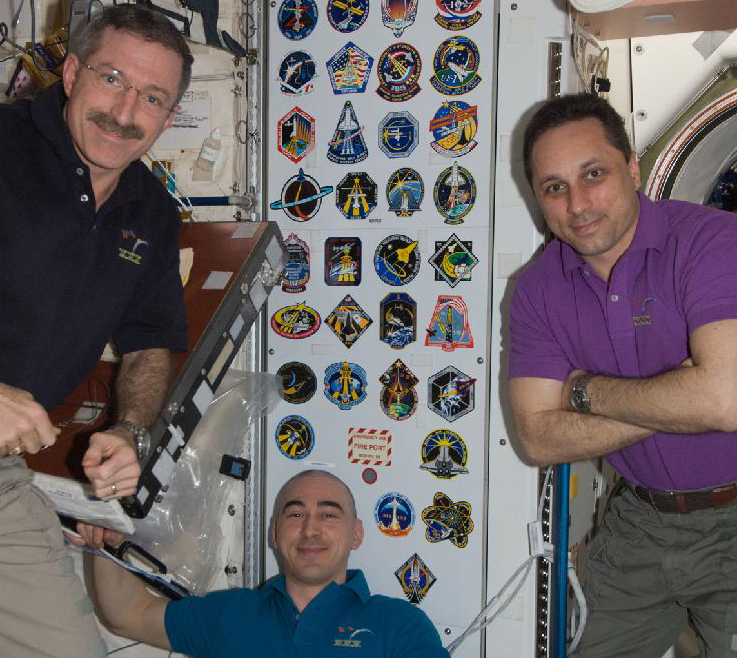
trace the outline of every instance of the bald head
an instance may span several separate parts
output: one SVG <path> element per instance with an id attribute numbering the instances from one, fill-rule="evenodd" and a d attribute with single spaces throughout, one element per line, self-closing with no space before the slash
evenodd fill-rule
<path id="1" fill-rule="evenodd" d="M 338 483 L 345 492 L 348 509 L 346 511 L 353 519 L 357 518 L 356 506 L 354 497 L 348 486 L 337 476 L 327 471 L 316 469 L 310 469 L 298 473 L 285 482 L 276 496 L 273 513 L 275 518 L 280 515 L 286 503 L 290 500 L 289 493 L 294 483 L 306 478 L 326 478 Z"/>

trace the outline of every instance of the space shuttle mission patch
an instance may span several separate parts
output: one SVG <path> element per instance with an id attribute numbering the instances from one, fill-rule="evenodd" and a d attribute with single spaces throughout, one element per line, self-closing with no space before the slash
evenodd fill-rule
<path id="1" fill-rule="evenodd" d="M 277 127 L 277 149 L 294 163 L 298 163 L 309 153 L 314 149 L 316 136 L 315 119 L 299 107 L 295 107 L 278 120 Z"/>
<path id="2" fill-rule="evenodd" d="M 281 386 L 279 393 L 282 399 L 293 404 L 301 404 L 310 400 L 316 391 L 317 383 L 315 374 L 309 366 L 300 362 L 289 362 L 284 364 L 278 369 L 276 374 L 281 380 Z"/>
<path id="3" fill-rule="evenodd" d="M 453 31 L 457 31 L 469 28 L 475 24 L 481 17 L 481 13 L 475 10 L 482 0 L 436 0 L 436 4 L 438 8 L 438 13 L 435 17 L 435 21 L 444 28 Z"/>
<path id="4" fill-rule="evenodd" d="M 301 460 L 308 456 L 313 450 L 315 443 L 315 434 L 312 426 L 307 419 L 299 415 L 290 415 L 283 418 L 279 423 L 275 432 L 275 437 L 277 446 L 281 454 L 286 457 L 293 460 Z"/>
<path id="5" fill-rule="evenodd" d="M 404 102 L 416 96 L 421 90 L 418 82 L 422 66 L 419 52 L 411 44 L 399 42 L 391 45 L 382 52 L 377 64 L 377 73 L 380 84 L 376 91 L 385 100 L 395 102 Z"/>
<path id="6" fill-rule="evenodd" d="M 312 308 L 308 306 L 304 302 L 302 303 L 289 305 L 281 308 L 274 313 L 271 319 L 271 327 L 278 335 L 288 339 L 302 339 L 313 335 L 319 328 L 321 323 L 321 319 L 318 313 Z"/>
<path id="7" fill-rule="evenodd" d="M 327 60 L 326 65 L 331 84 L 334 94 L 361 93 L 365 92 L 374 60 L 368 53 L 352 42 L 349 42 Z"/>
<path id="8" fill-rule="evenodd" d="M 470 377 L 454 366 L 448 366 L 430 377 L 428 381 L 428 407 L 447 421 L 452 422 L 474 410 L 475 403 L 475 385 L 476 379 Z"/>
<path id="9" fill-rule="evenodd" d="M 347 219 L 366 219 L 372 211 L 376 208 L 378 191 L 376 184 L 366 172 L 349 172 L 338 184 L 336 190 L 336 206 Z"/>
<path id="10" fill-rule="evenodd" d="M 408 293 L 388 293 L 380 303 L 380 339 L 394 349 L 402 349 L 416 340 L 416 327 L 417 305 L 413 298 Z"/>
<path id="11" fill-rule="evenodd" d="M 415 520 L 415 512 L 414 507 L 408 497 L 398 492 L 389 492 L 381 496 L 375 505 L 374 514 L 377 527 L 385 536 L 398 538 L 407 536 L 414 526 Z"/>
<path id="12" fill-rule="evenodd" d="M 350 33 L 360 28 L 365 22 L 369 13 L 369 0 L 329 0 L 327 5 L 326 12 L 331 26 L 339 32 L 344 33 Z"/>
<path id="13" fill-rule="evenodd" d="M 395 575 L 400 584 L 405 596 L 410 603 L 419 604 L 424 598 L 437 579 L 417 553 L 413 553 L 395 572 Z"/>
<path id="14" fill-rule="evenodd" d="M 393 35 L 397 38 L 401 37 L 404 31 L 414 23 L 418 9 L 419 0 L 381 0 L 382 23 L 392 31 Z"/>
<path id="15" fill-rule="evenodd" d="M 429 127 L 434 139 L 431 143 L 431 147 L 439 154 L 449 157 L 459 157 L 468 153 L 476 147 L 477 143 L 475 139 L 478 130 L 477 105 L 472 106 L 460 100 L 443 101 L 430 123 Z"/>
<path id="16" fill-rule="evenodd" d="M 283 0 L 278 10 L 277 19 L 278 25 L 280 30 L 285 37 L 290 40 L 301 40 L 310 35 L 315 28 L 318 20 L 318 9 L 315 0 Z"/>
<path id="17" fill-rule="evenodd" d="M 436 208 L 445 219 L 446 224 L 455 225 L 462 224 L 464 219 L 472 209 L 476 199 L 477 188 L 473 175 L 465 168 L 458 165 L 457 161 L 453 161 L 452 165 L 444 170 L 439 174 L 434 187 L 433 196 Z"/>
<path id="18" fill-rule="evenodd" d="M 424 184 L 420 175 L 416 170 L 409 168 L 400 168 L 391 175 L 387 183 L 386 194 L 389 205 L 389 210 L 396 213 L 397 217 L 411 217 L 414 212 L 421 210 L 421 205 L 424 195 Z"/>
<path id="19" fill-rule="evenodd" d="M 417 407 L 418 397 L 415 388 L 419 380 L 399 358 L 379 377 L 382 388 L 379 399 L 382 410 L 389 418 L 399 421 L 405 420 L 413 415 Z"/>
<path id="20" fill-rule="evenodd" d="M 346 101 L 342 110 L 332 139 L 328 144 L 327 159 L 338 164 L 351 164 L 363 161 L 368 157 L 368 150 L 364 136 L 364 128 L 359 123 L 351 101 Z"/>
<path id="21" fill-rule="evenodd" d="M 325 371 L 324 384 L 324 393 L 326 398 L 342 410 L 348 410 L 362 402 L 366 398 L 367 380 L 365 370 L 356 364 L 347 362 L 332 363 Z"/>
<path id="22" fill-rule="evenodd" d="M 335 334 L 347 348 L 351 347 L 369 327 L 373 321 L 354 299 L 351 295 L 346 295 L 325 320 Z"/>
<path id="23" fill-rule="evenodd" d="M 389 112 L 379 124 L 378 131 L 378 141 L 380 149 L 390 158 L 399 158 L 408 157 L 416 147 L 419 141 L 418 137 L 419 127 L 418 121 L 408 112 Z"/>
<path id="24" fill-rule="evenodd" d="M 459 475 L 468 473 L 466 466 L 468 459 L 468 449 L 459 434 L 448 429 L 439 429 L 427 434 L 421 446 L 421 458 L 422 462 L 420 468 L 429 472 L 439 479 L 451 479 Z"/>
<path id="25" fill-rule="evenodd" d="M 435 270 L 435 281 L 443 280 L 453 289 L 460 281 L 471 281 L 471 270 L 478 264 L 479 260 L 472 252 L 472 241 L 460 241 L 456 235 L 452 234 L 446 241 L 435 241 L 436 252 L 430 259 L 430 264 Z"/>
<path id="26" fill-rule="evenodd" d="M 473 90 L 481 81 L 478 71 L 480 62 L 480 57 L 478 48 L 472 40 L 464 36 L 454 36 L 440 44 L 435 53 L 433 62 L 434 74 L 430 80 L 431 84 L 439 93 L 447 95 L 461 95 Z"/>
<path id="27" fill-rule="evenodd" d="M 471 518 L 472 506 L 466 501 L 453 502 L 448 495 L 438 491 L 433 498 L 433 504 L 425 508 L 422 513 L 422 518 L 426 525 L 425 536 L 428 542 L 435 543 L 447 540 L 459 548 L 465 548 L 468 544 L 468 535 L 475 529 Z"/>
<path id="28" fill-rule="evenodd" d="M 441 347 L 443 351 L 449 352 L 459 348 L 472 348 L 474 343 L 469 322 L 468 309 L 462 297 L 453 295 L 440 295 L 437 300 L 435 309 L 426 332 L 425 341 L 425 346 Z"/>
<path id="29" fill-rule="evenodd" d="M 310 249 L 306 242 L 302 240 L 294 233 L 290 233 L 284 242 L 287 253 L 287 260 L 282 275 L 281 287 L 283 292 L 292 293 L 299 293 L 305 291 L 310 275 Z"/>
<path id="30" fill-rule="evenodd" d="M 339 236 L 337 237 L 328 237 L 325 242 L 324 253 L 324 279 L 327 286 L 357 286 L 361 283 L 362 271 L 362 244 L 360 238 Z"/>
<path id="31" fill-rule="evenodd" d="M 280 65 L 277 80 L 279 84 L 281 92 L 288 95 L 302 95 L 311 92 L 314 88 L 314 81 L 317 77 L 316 66 L 314 60 L 309 53 L 300 50 L 288 53 L 283 59 Z"/>
<path id="32" fill-rule="evenodd" d="M 394 234 L 383 239 L 376 249 L 374 255 L 374 266 L 378 277 L 387 284 L 394 286 L 404 285 L 415 278 L 420 268 L 420 259 L 417 240 L 413 240 L 406 235 Z"/>

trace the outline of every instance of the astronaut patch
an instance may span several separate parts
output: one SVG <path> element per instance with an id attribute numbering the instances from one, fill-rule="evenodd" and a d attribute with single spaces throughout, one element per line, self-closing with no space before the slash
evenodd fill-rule
<path id="1" fill-rule="evenodd" d="M 295 107 L 282 117 L 277 124 L 277 149 L 294 163 L 300 162 L 314 148 L 316 132 L 314 118 L 299 107 Z"/>
<path id="2" fill-rule="evenodd" d="M 365 160 L 368 156 L 368 149 L 364 137 L 364 128 L 359 123 L 351 102 L 347 100 L 340 114 L 332 140 L 328 142 L 327 159 L 338 164 L 352 164 Z"/>
<path id="3" fill-rule="evenodd" d="M 431 147 L 440 154 L 449 157 L 459 157 L 465 155 L 476 147 L 477 143 L 475 139 L 478 130 L 477 105 L 472 106 L 460 100 L 443 101 L 430 122 L 429 126 L 433 136 Z"/>
<path id="4" fill-rule="evenodd" d="M 357 237 L 330 237 L 325 240 L 324 255 L 325 260 L 324 277 L 325 283 L 330 286 L 356 286 L 360 284 L 362 271 L 361 265 L 362 259 L 362 251 L 361 240 Z"/>
<path id="5" fill-rule="evenodd" d="M 285 338 L 292 339 L 302 339 L 313 335 L 319 328 L 321 323 L 321 319 L 317 311 L 303 303 L 288 305 L 276 311 L 271 318 L 271 326 L 275 333 Z"/>
<path id="6" fill-rule="evenodd" d="M 468 473 L 466 466 L 468 458 L 468 450 L 460 435 L 448 429 L 438 429 L 428 434 L 423 441 L 421 448 L 421 469 L 429 472 L 439 479 L 451 479 L 459 475 Z"/>
<path id="7" fill-rule="evenodd" d="M 315 0 L 283 0 L 278 10 L 277 19 L 278 25 L 280 30 L 285 37 L 290 40 L 301 40 L 310 35 L 315 28 L 318 20 L 318 10 Z"/>
<path id="8" fill-rule="evenodd" d="M 306 242 L 302 240 L 294 233 L 290 233 L 284 241 L 285 248 L 287 253 L 287 260 L 282 273 L 282 279 L 281 283 L 282 291 L 288 293 L 299 293 L 305 291 L 310 275 L 310 249 Z"/>
<path id="9" fill-rule="evenodd" d="M 404 235 L 394 234 L 383 239 L 376 249 L 374 255 L 374 267 L 379 278 L 389 285 L 398 286 L 404 285 L 416 277 L 420 267 L 420 259 L 417 247 L 417 242 Z"/>
<path id="10" fill-rule="evenodd" d="M 418 83 L 422 65 L 419 53 L 414 47 L 409 44 L 400 42 L 391 45 L 382 52 L 377 64 L 377 73 L 380 84 L 376 91 L 385 100 L 395 102 L 404 102 L 416 96 L 421 90 Z"/>
<path id="11" fill-rule="evenodd" d="M 377 204 L 377 185 L 366 172 L 349 172 L 338 184 L 336 190 L 336 206 L 347 219 L 366 219 L 375 208 Z"/>
<path id="12" fill-rule="evenodd" d="M 417 553 L 413 553 L 394 573 L 400 585 L 405 596 L 410 603 L 419 604 L 424 598 L 437 579 Z"/>
<path id="13" fill-rule="evenodd" d="M 281 387 L 279 391 L 280 396 L 286 401 L 293 404 L 302 404 L 310 400 L 313 396 L 316 390 L 317 381 L 314 371 L 307 365 L 300 362 L 289 362 L 282 365 L 276 372 L 277 377 L 281 378 Z"/>
<path id="14" fill-rule="evenodd" d="M 334 94 L 361 93 L 365 92 L 373 63 L 373 58 L 353 42 L 349 42 L 344 46 L 328 60 L 326 64 L 329 77 Z"/>
<path id="15" fill-rule="evenodd" d="M 410 499 L 398 492 L 389 492 L 381 496 L 375 505 L 374 514 L 377 527 L 383 534 L 390 537 L 399 538 L 407 536 L 414 526 L 415 520 L 415 511 Z"/>
<path id="16" fill-rule="evenodd" d="M 402 349 L 416 340 L 417 304 L 408 293 L 388 293 L 380 303 L 380 339 L 394 349 Z"/>
<path id="17" fill-rule="evenodd" d="M 471 281 L 471 270 L 478 264 L 479 260 L 472 252 L 472 241 L 460 241 L 456 235 L 452 234 L 446 241 L 435 241 L 436 252 L 430 259 L 430 264 L 435 270 L 435 281 L 443 280 L 453 288 L 461 281 Z"/>
<path id="18" fill-rule="evenodd" d="M 475 385 L 476 379 L 470 377 L 454 366 L 448 366 L 430 377 L 428 381 L 428 407 L 447 421 L 452 422 L 473 411 L 475 402 Z"/>
<path id="19" fill-rule="evenodd" d="M 481 81 L 478 71 L 480 60 L 479 50 L 475 43 L 466 36 L 455 36 L 446 40 L 438 46 L 433 59 L 434 73 L 430 80 L 433 87 L 440 93 L 446 95 L 461 95 L 473 90 Z"/>
<path id="20" fill-rule="evenodd" d="M 344 33 L 350 33 L 360 28 L 365 22 L 369 13 L 369 0 L 329 0 L 326 9 L 327 16 L 331 26 L 339 32 Z"/>
<path id="21" fill-rule="evenodd" d="M 281 198 L 277 201 L 272 202 L 269 207 L 273 210 L 283 210 L 287 217 L 294 221 L 301 222 L 310 221 L 320 209 L 322 198 L 334 191 L 332 186 L 321 187 L 314 178 L 308 175 L 300 168 L 298 174 L 291 177 L 287 180 L 282 189 Z"/>
<path id="22" fill-rule="evenodd" d="M 346 347 L 349 348 L 357 341 L 373 322 L 371 318 L 367 314 L 350 295 L 346 295 L 325 320 L 327 324 Z"/>
<path id="23" fill-rule="evenodd" d="M 277 79 L 281 92 L 288 95 L 303 95 L 311 92 L 314 88 L 314 81 L 317 77 L 316 66 L 313 58 L 306 52 L 301 50 L 288 53 L 283 59 L 280 65 Z"/>
<path id="24" fill-rule="evenodd" d="M 468 535 L 473 531 L 474 525 L 471 518 L 472 506 L 466 501 L 453 502 L 448 495 L 438 491 L 433 498 L 433 504 L 425 508 L 422 513 L 422 518 L 426 525 L 425 536 L 428 542 L 435 543 L 447 540 L 457 547 L 464 548 L 468 545 Z"/>
<path id="25" fill-rule="evenodd" d="M 419 0 L 381 0 L 382 21 L 384 26 L 390 29 L 396 38 L 401 37 L 404 31 L 414 23 L 417 13 Z"/>
<path id="26" fill-rule="evenodd" d="M 288 415 L 281 420 L 278 425 L 275 432 L 275 438 L 277 446 L 282 455 L 293 460 L 301 460 L 308 456 L 313 450 L 315 443 L 315 434 L 312 426 L 307 419 L 299 415 Z"/>
<path id="27" fill-rule="evenodd" d="M 416 147 L 419 141 L 418 122 L 409 112 L 389 112 L 379 124 L 378 129 L 378 140 L 379 148 L 390 158 L 399 158 L 408 157 Z"/>
<path id="28" fill-rule="evenodd" d="M 429 326 L 426 331 L 425 346 L 441 347 L 445 351 L 450 352 L 457 348 L 472 348 L 474 344 L 468 317 L 468 309 L 462 297 L 451 295 L 440 295 L 437 300 L 435 309 L 432 315 Z"/>
<path id="29" fill-rule="evenodd" d="M 436 0 L 436 4 L 438 8 L 438 13 L 435 17 L 435 21 L 444 28 L 453 31 L 457 31 L 465 29 L 474 25 L 481 17 L 481 12 L 475 11 L 482 0 Z"/>
<path id="30" fill-rule="evenodd" d="M 440 173 L 435 183 L 433 195 L 436 208 L 445 219 L 446 224 L 455 225 L 462 224 L 465 216 L 471 211 L 476 199 L 476 184 L 474 178 L 468 170 L 458 165 L 456 160 L 452 165 Z"/>
<path id="31" fill-rule="evenodd" d="M 325 371 L 324 382 L 324 393 L 326 398 L 342 410 L 348 410 L 360 403 L 366 398 L 367 379 L 365 370 L 356 364 L 347 362 L 332 363 Z"/>

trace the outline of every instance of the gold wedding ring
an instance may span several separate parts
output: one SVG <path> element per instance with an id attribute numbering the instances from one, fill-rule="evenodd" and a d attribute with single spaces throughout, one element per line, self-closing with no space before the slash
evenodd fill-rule
<path id="1" fill-rule="evenodd" d="M 113 484 L 111 485 L 110 486 L 113 496 L 114 495 L 117 493 L 117 488 L 116 484 Z"/>
<path id="2" fill-rule="evenodd" d="M 7 454 L 9 456 L 20 456 L 24 454 L 24 446 L 22 442 L 17 445 L 8 451 Z"/>

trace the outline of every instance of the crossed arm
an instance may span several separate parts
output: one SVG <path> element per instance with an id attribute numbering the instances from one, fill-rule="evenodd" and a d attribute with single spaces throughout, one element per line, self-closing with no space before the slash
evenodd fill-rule
<path id="1" fill-rule="evenodd" d="M 532 377 L 513 378 L 510 382 L 512 410 L 518 435 L 531 461 L 539 465 L 579 460 L 604 455 L 637 442 L 656 432 L 685 434 L 718 431 L 737 432 L 737 320 L 724 320 L 700 326 L 692 334 L 689 342 L 691 358 L 688 363 L 653 377 L 630 379 L 595 375 L 589 382 L 587 388 L 591 401 L 591 415 L 579 414 L 571 410 L 568 402 L 572 381 L 583 371 L 573 371 L 566 382 Z"/>

